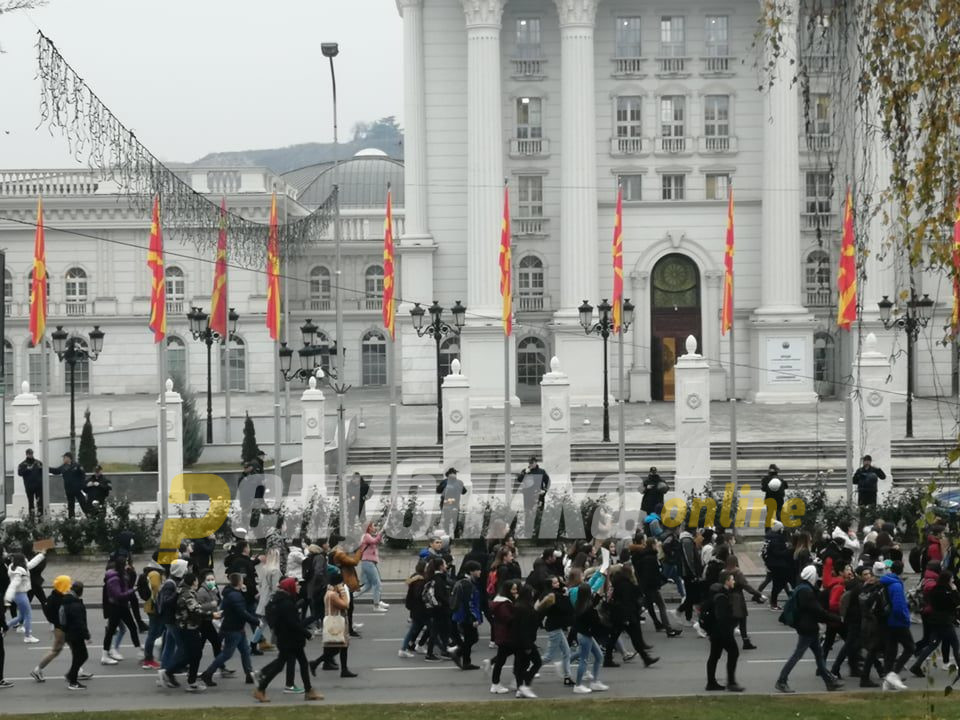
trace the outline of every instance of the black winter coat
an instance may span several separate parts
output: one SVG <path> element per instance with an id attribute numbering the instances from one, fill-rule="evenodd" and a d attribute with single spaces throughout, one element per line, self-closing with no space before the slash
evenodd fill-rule
<path id="1" fill-rule="evenodd" d="M 794 591 L 796 595 L 797 611 L 795 629 L 799 635 L 819 635 L 819 623 L 833 622 L 838 624 L 842 621 L 838 616 L 825 610 L 820 604 L 817 598 L 817 593 L 809 583 L 801 581 Z"/>
<path id="2" fill-rule="evenodd" d="M 66 640 L 70 642 L 82 642 L 90 639 L 90 634 L 88 629 L 86 608 L 80 598 L 72 593 L 69 593 L 63 597 L 61 608 L 61 618 Z"/>
<path id="3" fill-rule="evenodd" d="M 276 603 L 276 622 L 273 628 L 276 638 L 277 647 L 282 650 L 296 650 L 304 648 L 307 640 L 311 637 L 311 633 L 302 625 L 294 596 L 282 590 L 278 590 L 272 601 Z"/>

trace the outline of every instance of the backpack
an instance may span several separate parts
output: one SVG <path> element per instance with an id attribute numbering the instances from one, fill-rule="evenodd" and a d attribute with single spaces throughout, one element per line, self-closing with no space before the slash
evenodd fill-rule
<path id="1" fill-rule="evenodd" d="M 432 579 L 425 584 L 421 591 L 421 598 L 424 605 L 428 610 L 436 608 L 440 605 L 436 595 L 436 581 Z"/>
<path id="2" fill-rule="evenodd" d="M 779 617 L 779 622 L 791 628 L 795 628 L 798 620 L 798 601 L 797 599 L 798 589 L 794 588 L 789 594 Z"/>
<path id="3" fill-rule="evenodd" d="M 485 589 L 487 595 L 490 597 L 495 597 L 497 590 L 497 570 L 489 570 Z"/>
<path id="4" fill-rule="evenodd" d="M 769 539 L 765 539 L 761 548 L 760 555 L 761 559 L 765 562 L 768 560 L 769 547 L 770 542 Z"/>
<path id="5" fill-rule="evenodd" d="M 156 614 L 161 616 L 167 614 L 171 607 L 175 609 L 177 594 L 177 585 L 172 579 L 168 579 L 162 585 L 157 594 L 155 604 Z"/>
<path id="6" fill-rule="evenodd" d="M 135 588 L 137 593 L 141 600 L 146 601 L 150 599 L 152 594 L 148 574 L 152 570 L 144 569 L 139 575 L 136 580 Z"/>
<path id="7" fill-rule="evenodd" d="M 716 593 L 710 593 L 702 603 L 700 609 L 699 620 L 700 626 L 709 634 L 711 635 L 716 626 L 716 621 L 715 602 Z"/>
<path id="8" fill-rule="evenodd" d="M 681 550 L 680 543 L 675 534 L 669 533 L 664 536 L 662 543 L 662 547 L 665 561 L 678 566 L 680 565 Z"/>
<path id="9" fill-rule="evenodd" d="M 276 623 L 278 618 L 279 603 L 278 600 L 277 593 L 274 593 L 266 604 L 264 611 L 264 619 L 268 627 L 275 630 Z"/>
<path id="10" fill-rule="evenodd" d="M 892 612 L 892 602 L 887 588 L 881 586 L 881 589 L 876 593 L 876 597 L 874 601 L 873 610 L 874 614 L 877 619 L 885 624 Z"/>
<path id="11" fill-rule="evenodd" d="M 449 606 L 452 611 L 456 611 L 460 595 L 463 594 L 467 596 L 468 600 L 468 609 L 469 607 L 469 598 L 472 597 L 473 586 L 473 582 L 469 577 L 465 577 L 455 583 L 451 588 L 449 600 Z"/>

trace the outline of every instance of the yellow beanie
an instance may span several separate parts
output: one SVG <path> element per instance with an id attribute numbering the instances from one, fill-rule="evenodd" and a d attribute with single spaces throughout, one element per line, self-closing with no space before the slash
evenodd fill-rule
<path id="1" fill-rule="evenodd" d="M 72 583 L 71 577 L 64 575 L 60 575 L 55 578 L 53 582 L 53 589 L 62 594 L 66 594 L 70 590 Z"/>

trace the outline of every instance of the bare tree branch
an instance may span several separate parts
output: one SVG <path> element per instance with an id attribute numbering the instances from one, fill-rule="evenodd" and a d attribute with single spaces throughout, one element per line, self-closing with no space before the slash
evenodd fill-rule
<path id="1" fill-rule="evenodd" d="M 14 11 L 38 8 L 47 4 L 47 0 L 0 0 L 0 15 Z"/>

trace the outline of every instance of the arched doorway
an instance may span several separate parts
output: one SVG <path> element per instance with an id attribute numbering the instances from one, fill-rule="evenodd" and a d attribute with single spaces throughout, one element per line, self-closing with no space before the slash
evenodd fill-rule
<path id="1" fill-rule="evenodd" d="M 545 342 L 537 336 L 529 336 L 517 342 L 517 350 L 516 365 L 517 379 L 516 383 L 517 395 L 521 403 L 540 403 L 540 389 L 539 385 L 543 376 L 547 371 L 547 350 Z"/>
<path id="2" fill-rule="evenodd" d="M 693 335 L 701 345 L 701 292 L 699 271 L 694 261 L 685 255 L 674 253 L 661 258 L 654 267 L 651 277 L 651 395 L 654 400 L 669 401 L 674 400 L 675 376 L 674 369 L 677 356 L 682 353 L 687 336 Z"/>
<path id="3" fill-rule="evenodd" d="M 820 397 L 833 397 L 835 393 L 835 385 L 837 377 L 836 346 L 833 336 L 823 331 L 814 333 L 814 382 L 815 390 Z"/>

